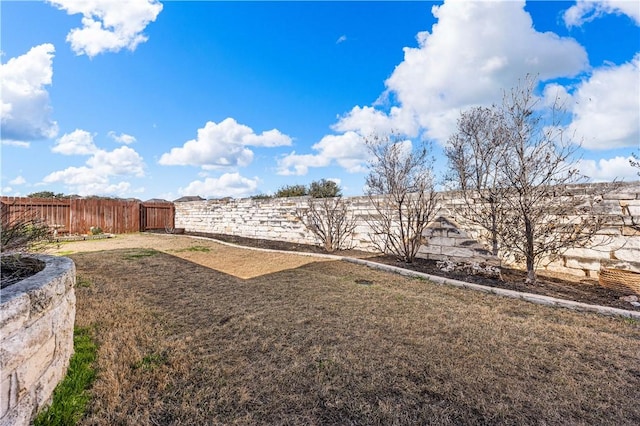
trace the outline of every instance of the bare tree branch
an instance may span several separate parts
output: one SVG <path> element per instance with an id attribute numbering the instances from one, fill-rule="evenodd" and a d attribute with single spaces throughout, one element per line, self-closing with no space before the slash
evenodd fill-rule
<path id="1" fill-rule="evenodd" d="M 536 282 L 536 270 L 542 261 L 551 261 L 569 248 L 583 247 L 593 244 L 595 234 L 603 227 L 606 220 L 596 211 L 603 192 L 613 189 L 614 184 L 603 187 L 599 193 L 576 196 L 571 192 L 574 185 L 586 181 L 587 177 L 577 171 L 575 155 L 581 145 L 565 135 L 564 118 L 566 111 L 558 99 L 549 107 L 541 105 L 541 99 L 534 94 L 538 79 L 528 75 L 520 85 L 505 93 L 502 105 L 489 108 L 477 108 L 462 113 L 458 123 L 458 130 L 450 139 L 446 150 L 450 170 L 449 181 L 454 183 L 462 192 L 464 203 L 458 213 L 464 218 L 484 228 L 495 253 L 526 265 L 528 283 Z"/>
<path id="2" fill-rule="evenodd" d="M 3 255 L 31 252 L 42 250 L 49 242 L 51 230 L 44 220 L 38 216 L 36 212 L 27 206 L 11 205 L 3 202 L 1 203 L 0 222 L 0 230 L 1 250 Z"/>
<path id="3" fill-rule="evenodd" d="M 405 262 L 413 262 L 420 247 L 424 242 L 422 235 L 426 227 L 435 217 L 437 213 L 436 196 L 431 168 L 433 161 L 425 144 L 413 147 L 411 142 L 401 140 L 394 134 L 384 136 L 375 135 L 365 140 L 368 149 L 373 158 L 369 165 L 369 174 L 366 179 L 367 193 L 376 211 L 375 215 L 367 221 L 372 229 L 371 239 L 376 248 L 385 253 L 392 253 Z"/>

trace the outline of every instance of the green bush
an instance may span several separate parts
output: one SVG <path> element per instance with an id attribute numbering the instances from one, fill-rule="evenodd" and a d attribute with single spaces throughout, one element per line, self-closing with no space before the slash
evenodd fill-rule
<path id="1" fill-rule="evenodd" d="M 295 197 L 305 196 L 308 195 L 308 191 L 305 185 L 287 185 L 282 187 L 275 193 L 274 197 L 278 198 Z"/>
<path id="2" fill-rule="evenodd" d="M 308 194 L 309 195 L 314 198 L 331 198 L 338 197 L 342 196 L 341 189 L 335 182 L 324 179 L 320 179 L 322 180 L 312 182 L 309 187 Z"/>

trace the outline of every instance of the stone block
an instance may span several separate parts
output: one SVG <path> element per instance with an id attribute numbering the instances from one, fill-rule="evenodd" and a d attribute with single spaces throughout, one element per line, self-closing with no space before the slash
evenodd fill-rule
<path id="1" fill-rule="evenodd" d="M 51 336 L 47 341 L 42 344 L 35 353 L 16 369 L 17 379 L 19 388 L 17 393 L 20 394 L 25 391 L 33 390 L 38 382 L 40 378 L 49 367 L 54 358 L 56 342 L 55 336 Z"/>
<path id="2" fill-rule="evenodd" d="M 2 338 L 12 334 L 15 331 L 25 326 L 29 318 L 30 300 L 27 294 L 21 293 L 23 294 L 16 295 L 10 300 L 3 300 L 2 309 L 0 309 L 0 329 L 2 330 L 3 334 Z"/>
<path id="3" fill-rule="evenodd" d="M 640 238 L 632 238 L 620 236 L 611 240 L 608 245 L 611 250 L 617 250 L 621 249 L 632 250 L 638 250 L 640 258 Z"/>
<path id="4" fill-rule="evenodd" d="M 56 352 L 55 357 L 47 369 L 38 380 L 38 386 L 36 386 L 34 395 L 36 404 L 40 407 L 51 402 L 53 396 L 53 392 L 58 383 L 63 380 L 67 372 L 72 351 L 63 354 Z"/>
<path id="5" fill-rule="evenodd" d="M 631 271 L 636 272 L 640 272 L 640 261 L 626 261 L 614 259 L 607 260 L 603 260 L 601 263 L 603 268 L 612 269 L 617 269 Z"/>
<path id="6" fill-rule="evenodd" d="M 36 354 L 39 350 L 53 335 L 53 331 L 51 321 L 49 317 L 45 317 L 9 336 L 3 336 L 0 349 L 0 371 L 12 371 L 25 360 L 30 358 Z"/>
<path id="7" fill-rule="evenodd" d="M 476 254 L 474 250 L 466 248 L 456 247 L 446 247 L 448 248 L 442 247 L 442 254 L 453 257 L 462 258 L 468 259 L 474 257 Z"/>
<path id="8" fill-rule="evenodd" d="M 438 254 L 438 255 L 442 254 L 442 247 L 440 246 L 427 245 L 423 245 L 418 249 L 418 254 L 426 255 L 433 254 Z"/>
<path id="9" fill-rule="evenodd" d="M 640 262 L 640 250 L 633 248 L 628 249 L 623 249 L 615 250 L 613 255 L 616 259 L 629 262 Z"/>
<path id="10" fill-rule="evenodd" d="M 457 244 L 456 243 L 457 240 L 453 238 L 441 237 L 428 237 L 427 240 L 427 245 L 438 246 L 449 247 L 453 247 Z"/>
<path id="11" fill-rule="evenodd" d="M 603 199 L 606 200 L 632 200 L 636 199 L 636 196 L 637 192 L 640 192 L 640 186 L 636 189 L 635 193 L 627 190 L 628 191 L 622 192 L 611 192 L 603 194 Z"/>
<path id="12" fill-rule="evenodd" d="M 566 261 L 565 267 L 573 269 L 578 269 L 583 270 L 585 269 L 593 271 L 597 271 L 601 268 L 601 263 L 599 260 L 580 258 L 567 258 Z"/>
<path id="13" fill-rule="evenodd" d="M 603 259 L 610 259 L 610 250 L 605 247 L 600 247 L 596 250 L 591 248 L 570 248 L 564 252 L 564 256 L 568 258 L 580 258 Z"/>

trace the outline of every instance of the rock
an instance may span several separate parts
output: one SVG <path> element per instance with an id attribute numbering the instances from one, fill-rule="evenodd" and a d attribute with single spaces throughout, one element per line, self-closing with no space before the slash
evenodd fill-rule
<path id="1" fill-rule="evenodd" d="M 640 302 L 634 301 L 635 302 L 629 302 L 635 307 L 640 307 Z"/>
<path id="2" fill-rule="evenodd" d="M 638 302 L 638 296 L 632 295 L 628 295 L 630 296 L 620 297 L 620 301 L 621 300 L 631 303 Z"/>
<path id="3" fill-rule="evenodd" d="M 448 260 L 443 261 L 439 261 L 435 264 L 441 271 L 449 273 L 455 271 L 462 272 L 469 275 L 477 275 L 494 278 L 500 278 L 500 268 L 484 262 L 473 262 L 469 263 L 463 262 L 455 262 Z"/>

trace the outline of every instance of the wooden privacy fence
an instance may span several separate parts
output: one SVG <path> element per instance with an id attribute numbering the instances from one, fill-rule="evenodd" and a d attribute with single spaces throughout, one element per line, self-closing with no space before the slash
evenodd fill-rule
<path id="1" fill-rule="evenodd" d="M 175 211 L 173 203 L 169 202 L 164 203 L 160 202 L 147 203 L 136 200 L 88 199 L 58 199 L 14 197 L 1 197 L 2 221 L 3 228 L 21 218 L 34 217 L 40 218 L 48 225 L 62 233 L 77 234 L 84 234 L 89 233 L 91 227 L 100 227 L 103 232 L 117 234 L 138 232 L 154 229 L 174 229 L 174 223 Z"/>

